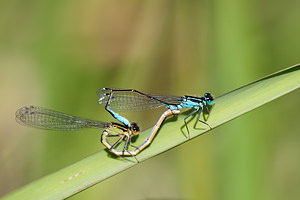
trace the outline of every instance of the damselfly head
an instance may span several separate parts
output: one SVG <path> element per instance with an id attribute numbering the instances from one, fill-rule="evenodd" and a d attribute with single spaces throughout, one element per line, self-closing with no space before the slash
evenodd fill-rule
<path id="1" fill-rule="evenodd" d="M 209 106 L 210 105 L 212 104 L 214 100 L 213 96 L 209 93 L 205 93 L 204 96 L 205 100 Z"/>
<path id="2" fill-rule="evenodd" d="M 140 133 L 140 129 L 138 125 L 136 124 L 138 123 L 132 123 L 130 128 L 133 134 L 134 135 L 138 135 Z"/>

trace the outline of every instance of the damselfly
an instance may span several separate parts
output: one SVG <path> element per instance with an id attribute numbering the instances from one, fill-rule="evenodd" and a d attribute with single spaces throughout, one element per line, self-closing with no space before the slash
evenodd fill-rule
<path id="1" fill-rule="evenodd" d="M 188 136 L 190 139 L 189 131 L 186 120 L 192 115 L 197 112 L 198 112 L 197 120 L 202 123 L 206 125 L 211 129 L 211 128 L 207 122 L 200 120 L 200 115 L 205 108 L 208 115 L 210 114 L 213 104 L 214 99 L 210 93 L 205 93 L 203 97 L 198 97 L 185 95 L 181 97 L 174 96 L 168 95 L 154 95 L 143 93 L 133 89 L 121 89 L 107 88 L 103 88 L 99 90 L 98 89 L 97 94 L 99 98 L 99 103 L 115 118 L 122 123 L 129 127 L 131 123 L 125 118 L 116 112 L 131 111 L 140 111 L 150 109 L 154 109 L 163 106 L 165 106 L 171 110 L 179 110 L 185 108 L 191 108 L 194 110 L 184 118 L 184 122 L 188 132 Z"/>
<path id="2" fill-rule="evenodd" d="M 151 143 L 159 129 L 161 125 L 166 118 L 171 115 L 176 115 L 180 114 L 180 111 L 178 110 L 174 110 L 168 109 L 163 113 L 155 125 L 152 129 L 149 135 L 138 147 L 133 150 L 127 151 L 119 151 L 115 149 L 115 145 L 111 145 L 106 139 L 113 136 L 104 130 L 103 134 L 102 135 L 102 143 L 110 149 L 111 149 L 112 152 L 117 155 L 129 155 L 134 156 L 136 155 L 149 145 Z"/>
<path id="3" fill-rule="evenodd" d="M 132 146 L 131 141 L 132 137 L 137 136 L 140 131 L 139 127 L 136 123 L 132 123 L 129 127 L 122 124 L 111 122 L 104 122 L 82 118 L 64 113 L 36 106 L 27 106 L 17 110 L 15 114 L 17 122 L 23 125 L 40 129 L 52 130 L 61 131 L 74 131 L 86 128 L 95 128 L 104 129 L 101 137 L 103 141 L 107 141 L 105 137 L 119 137 L 117 141 L 112 145 L 107 146 L 107 143 L 103 143 L 112 153 L 116 152 L 115 147 L 123 141 L 126 141 L 122 152 L 127 152 L 128 145 Z M 119 152 L 117 155 L 120 156 Z M 131 155 L 130 153 L 127 155 Z"/>

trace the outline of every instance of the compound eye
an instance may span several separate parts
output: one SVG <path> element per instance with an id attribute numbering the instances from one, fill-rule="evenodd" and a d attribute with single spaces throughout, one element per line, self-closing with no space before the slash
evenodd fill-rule
<path id="1" fill-rule="evenodd" d="M 214 99 L 210 93 L 205 93 L 205 95 L 204 95 L 208 102 L 209 101 L 213 101 Z"/>
<path id="2" fill-rule="evenodd" d="M 131 129 L 134 135 L 135 135 L 139 134 L 140 130 L 139 125 L 138 127 L 137 123 L 132 123 L 131 125 Z"/>

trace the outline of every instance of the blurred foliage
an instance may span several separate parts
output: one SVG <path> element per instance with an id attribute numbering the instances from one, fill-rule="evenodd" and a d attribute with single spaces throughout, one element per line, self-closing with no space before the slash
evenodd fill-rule
<path id="1" fill-rule="evenodd" d="M 295 0 L 258 1 L 134 1 L 126 2 L 117 0 L 109 1 L 26 1 L 13 0 L 2 2 L 0 8 L 0 78 L 1 82 L 0 145 L 0 192 L 1 196 L 25 184 L 75 162 L 104 148 L 99 141 L 100 132 L 95 130 L 66 133 L 56 133 L 21 127 L 14 120 L 14 112 L 22 106 L 33 104 L 88 118 L 111 122 L 112 118 L 97 102 L 96 90 L 103 87 L 133 88 L 150 93 L 166 93 L 176 95 L 202 95 L 206 90 L 217 96 L 271 73 L 299 62 L 300 42 L 299 10 L 300 2 Z M 296 91 L 207 134 L 160 156 L 145 162 L 75 196 L 70 199 L 152 199 L 156 198 L 179 199 L 300 199 L 300 162 L 297 155 L 300 151 L 299 124 L 299 91 Z M 149 128 L 156 120 L 150 112 L 128 114 L 142 124 L 144 129 Z"/>

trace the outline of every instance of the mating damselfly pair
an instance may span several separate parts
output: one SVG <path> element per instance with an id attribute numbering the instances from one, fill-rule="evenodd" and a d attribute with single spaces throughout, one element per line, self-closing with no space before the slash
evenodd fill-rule
<path id="1" fill-rule="evenodd" d="M 200 116 L 204 108 L 209 115 L 214 104 L 213 103 L 214 99 L 210 93 L 205 93 L 203 97 L 185 96 L 180 97 L 168 95 L 153 95 L 140 92 L 136 90 L 128 89 L 103 88 L 97 91 L 97 94 L 99 98 L 99 104 L 105 107 L 105 109 L 120 123 L 110 122 L 103 122 L 95 120 L 86 119 L 37 106 L 28 106 L 17 110 L 16 115 L 17 122 L 23 125 L 41 129 L 61 131 L 72 131 L 87 128 L 95 128 L 104 129 L 104 130 L 101 136 L 101 141 L 109 150 L 109 151 L 118 156 L 135 156 L 151 143 L 163 122 L 168 116 L 180 114 L 180 110 L 184 108 L 190 108 L 194 110 L 183 119 L 188 133 L 188 137 L 190 138 L 189 130 L 186 121 L 190 116 L 198 112 L 197 120 L 211 128 L 206 122 L 200 120 Z M 161 116 L 146 139 L 137 147 L 132 145 L 132 138 L 140 134 L 140 127 L 135 123 L 131 123 L 124 117 L 117 113 L 119 112 L 128 111 L 140 111 L 158 108 L 164 106 L 168 108 Z M 117 146 L 124 141 L 124 145 L 122 150 L 117 150 Z M 117 139 L 112 144 L 108 139 L 112 137 Z M 127 149 L 130 145 L 133 149 Z"/>

